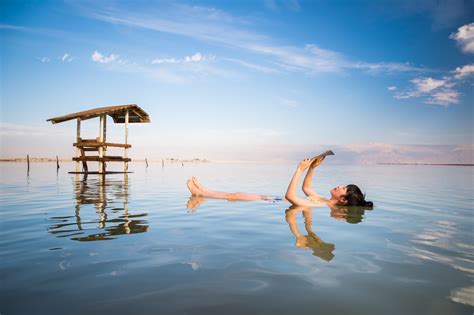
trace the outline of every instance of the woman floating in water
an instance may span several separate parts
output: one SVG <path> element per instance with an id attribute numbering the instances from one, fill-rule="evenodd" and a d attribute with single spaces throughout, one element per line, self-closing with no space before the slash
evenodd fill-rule
<path id="1" fill-rule="evenodd" d="M 365 200 L 365 196 L 356 185 L 338 186 L 330 190 L 330 199 L 325 198 L 312 190 L 312 179 L 315 168 L 321 164 L 327 155 L 334 155 L 333 151 L 327 151 L 311 159 L 305 159 L 300 162 L 291 180 L 284 198 L 292 204 L 297 206 L 310 207 L 326 205 L 332 208 L 340 206 L 351 206 L 372 207 L 374 203 Z M 231 193 L 214 191 L 208 189 L 202 186 L 194 176 L 187 181 L 187 186 L 193 196 L 218 199 L 225 199 L 231 201 L 254 201 L 258 200 L 271 201 L 276 201 L 284 199 L 278 197 L 248 193 L 236 192 Z M 308 170 L 303 182 L 302 189 L 307 197 L 303 199 L 297 196 L 296 191 L 299 180 L 306 170 Z"/>

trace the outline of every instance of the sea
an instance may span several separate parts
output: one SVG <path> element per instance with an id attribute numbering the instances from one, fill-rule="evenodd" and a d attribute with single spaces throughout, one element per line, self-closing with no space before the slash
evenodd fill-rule
<path id="1" fill-rule="evenodd" d="M 130 174 L 88 175 L 67 173 L 75 168 L 72 163 L 62 163 L 57 171 L 55 163 L 32 163 L 28 172 L 26 163 L 0 163 L 0 311 L 1 315 L 22 314 L 220 314 L 474 314 L 474 217 L 473 166 L 385 165 L 332 165 L 326 162 L 316 170 L 313 183 L 315 191 L 325 196 L 336 185 L 357 184 L 374 204 L 372 209 L 350 208 L 297 208 L 284 201 L 237 202 L 192 197 L 186 187 L 186 180 L 194 175 L 208 189 L 229 192 L 244 192 L 283 196 L 296 167 L 296 163 L 153 163 L 135 162 L 130 164 Z"/>

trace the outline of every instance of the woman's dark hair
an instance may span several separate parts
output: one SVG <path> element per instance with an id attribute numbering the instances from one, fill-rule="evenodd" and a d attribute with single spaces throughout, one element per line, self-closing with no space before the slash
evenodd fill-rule
<path id="1" fill-rule="evenodd" d="M 365 200 L 365 196 L 362 192 L 359 187 L 353 184 L 351 184 L 346 186 L 347 190 L 347 192 L 344 197 L 347 201 L 348 202 L 344 205 L 351 206 L 373 207 L 373 203 L 371 201 L 367 201 Z"/>

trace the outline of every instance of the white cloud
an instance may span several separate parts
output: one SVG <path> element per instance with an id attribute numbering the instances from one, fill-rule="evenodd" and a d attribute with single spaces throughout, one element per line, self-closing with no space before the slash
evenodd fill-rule
<path id="1" fill-rule="evenodd" d="M 407 99 L 415 97 L 419 97 L 427 94 L 446 85 L 447 80 L 439 80 L 428 77 L 426 78 L 416 78 L 409 81 L 415 86 L 410 90 L 405 92 L 401 92 L 395 95 L 395 98 L 400 99 Z M 432 101 L 430 104 L 434 104 Z"/>
<path id="2" fill-rule="evenodd" d="M 50 58 L 46 57 L 45 57 L 38 58 L 39 61 L 43 63 L 48 63 L 52 60 Z"/>
<path id="3" fill-rule="evenodd" d="M 390 91 L 394 91 L 398 88 L 395 86 L 390 86 L 386 88 Z"/>
<path id="4" fill-rule="evenodd" d="M 458 104 L 459 102 L 460 93 L 458 91 L 451 89 L 444 89 L 436 92 L 427 99 L 426 103 L 431 104 L 447 106 L 453 104 Z"/>
<path id="5" fill-rule="evenodd" d="M 255 64 L 244 61 L 239 59 L 229 58 L 225 58 L 221 60 L 229 61 L 240 65 L 247 68 L 258 72 L 267 73 L 276 73 L 280 72 L 279 70 L 269 67 Z"/>
<path id="6" fill-rule="evenodd" d="M 426 78 L 416 78 L 410 81 L 414 86 L 414 88 L 408 91 L 397 93 L 394 97 L 398 99 L 406 99 L 423 96 L 427 96 L 425 103 L 446 106 L 459 103 L 461 93 L 454 88 L 462 83 L 463 79 L 467 78 L 474 74 L 474 64 L 468 64 L 461 67 L 457 67 L 455 70 L 450 72 L 453 75 L 447 75 L 440 79 L 434 79 L 430 77 Z M 474 53 L 474 23 L 470 23 L 459 27 L 458 31 L 450 35 L 450 38 L 456 40 L 464 52 L 469 53 Z"/>
<path id="7" fill-rule="evenodd" d="M 301 47 L 277 44 L 274 40 L 265 35 L 253 31 L 251 27 L 252 22 L 213 8 L 172 4 L 165 6 L 159 10 L 143 12 L 135 12 L 119 7 L 106 7 L 100 5 L 94 9 L 82 8 L 89 17 L 114 24 L 118 24 L 141 28 L 188 37 L 207 42 L 211 42 L 265 56 L 268 61 L 279 67 L 283 71 L 311 73 L 340 72 L 352 69 L 373 72 L 404 72 L 427 71 L 406 63 L 381 62 L 377 63 L 354 61 L 339 53 L 313 44 L 308 44 Z M 288 8 L 299 9 L 299 3 L 295 1 L 286 1 L 285 4 Z M 267 5 L 273 6 L 276 2 L 268 2 Z"/>
<path id="8" fill-rule="evenodd" d="M 411 82 L 415 85 L 417 90 L 421 93 L 427 93 L 433 90 L 443 86 L 446 82 L 445 80 L 439 80 L 429 77 L 427 78 L 417 78 L 410 81 Z"/>
<path id="9" fill-rule="evenodd" d="M 457 68 L 449 73 L 453 74 L 445 76 L 441 79 L 434 79 L 430 77 L 424 77 L 412 79 L 410 82 L 413 84 L 413 88 L 407 91 L 401 92 L 394 95 L 395 99 L 410 99 L 410 98 L 426 96 L 425 103 L 446 106 L 453 104 L 459 104 L 461 93 L 455 89 L 457 87 L 462 84 L 464 79 L 474 75 L 474 64 L 468 64 Z M 389 88 L 388 89 L 393 91 L 397 88 L 393 89 Z"/>
<path id="10" fill-rule="evenodd" d="M 67 62 L 70 63 L 74 58 L 67 53 L 65 53 L 61 58 L 60 56 L 60 60 L 63 62 Z"/>
<path id="11" fill-rule="evenodd" d="M 463 52 L 468 53 L 474 53 L 474 23 L 470 23 L 459 27 L 457 32 L 450 35 L 450 38 L 456 40 L 459 45 L 460 45 Z"/>
<path id="12" fill-rule="evenodd" d="M 455 73 L 454 78 L 460 80 L 466 78 L 472 75 L 474 75 L 474 64 L 469 64 L 461 67 L 457 67 L 454 72 Z"/>
<path id="13" fill-rule="evenodd" d="M 184 61 L 187 62 L 200 62 L 205 60 L 205 59 L 202 55 L 202 54 L 198 52 L 191 56 L 185 56 Z"/>
<path id="14" fill-rule="evenodd" d="M 94 62 L 97 62 L 106 64 L 117 60 L 119 56 L 114 54 L 112 54 L 109 56 L 105 56 L 99 52 L 95 50 L 91 57 Z"/>
<path id="15" fill-rule="evenodd" d="M 177 59 L 173 58 L 156 58 L 151 61 L 152 64 L 173 64 L 181 62 Z"/>
<path id="16" fill-rule="evenodd" d="M 198 52 L 194 54 L 189 56 L 185 56 L 185 57 L 181 59 L 177 58 L 157 58 L 152 60 L 150 64 L 169 64 L 190 63 L 197 63 L 215 59 L 215 57 L 211 55 L 209 56 L 205 56 Z"/>

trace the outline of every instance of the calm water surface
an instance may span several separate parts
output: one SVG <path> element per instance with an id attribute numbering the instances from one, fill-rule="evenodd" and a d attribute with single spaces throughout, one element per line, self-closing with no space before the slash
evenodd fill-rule
<path id="1" fill-rule="evenodd" d="M 328 163 L 316 171 L 315 189 L 324 195 L 335 185 L 357 183 L 377 206 L 372 210 L 331 211 L 328 207 L 309 210 L 291 209 L 285 202 L 229 202 L 221 200 L 191 199 L 184 183 L 189 176 L 197 176 L 205 186 L 221 190 L 254 192 L 282 196 L 296 165 L 230 164 L 217 163 L 174 165 L 151 164 L 148 169 L 140 163 L 131 164 L 132 175 L 108 175 L 103 182 L 97 175 L 77 176 L 66 173 L 75 167 L 65 163 L 57 174 L 53 163 L 33 164 L 28 178 L 24 164 L 4 163 L 0 165 L 1 182 L 0 237 L 0 314 L 11 314 L 362 314 L 472 314 L 474 309 L 473 167 L 409 166 L 334 166 Z"/>

